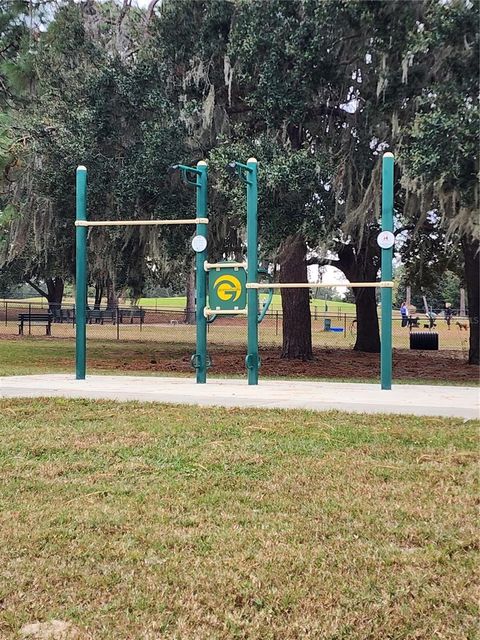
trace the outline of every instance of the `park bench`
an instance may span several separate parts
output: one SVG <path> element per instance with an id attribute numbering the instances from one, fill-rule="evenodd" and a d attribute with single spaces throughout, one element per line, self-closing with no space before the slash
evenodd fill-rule
<path id="1" fill-rule="evenodd" d="M 18 326 L 19 328 L 19 335 L 24 335 L 24 327 L 26 324 L 29 328 L 33 325 L 44 325 L 46 328 L 46 335 L 50 336 L 51 334 L 52 315 L 49 313 L 20 313 L 19 316 Z"/>
<path id="2" fill-rule="evenodd" d="M 64 309 L 56 308 L 51 311 L 52 315 L 52 319 L 54 323 L 73 322 L 73 312 L 69 309 Z"/>
<path id="3" fill-rule="evenodd" d="M 141 326 L 144 322 L 145 314 L 145 310 L 138 308 L 132 308 L 128 309 L 119 309 L 119 322 L 122 323 L 126 320 L 130 320 L 130 324 L 133 324 L 135 318 L 139 318 L 139 323 Z"/>
<path id="4" fill-rule="evenodd" d="M 91 309 L 87 311 L 87 322 L 90 324 L 94 323 L 103 325 L 106 320 L 110 322 L 115 323 L 115 311 L 111 310 L 105 310 Z"/>

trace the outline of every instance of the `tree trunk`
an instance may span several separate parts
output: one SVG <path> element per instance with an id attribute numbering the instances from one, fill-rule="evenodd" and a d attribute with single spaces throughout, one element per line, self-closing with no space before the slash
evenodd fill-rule
<path id="1" fill-rule="evenodd" d="M 479 279 L 480 261 L 480 241 L 472 238 L 462 237 L 462 246 L 464 257 L 464 261 L 465 279 L 467 291 L 468 310 L 470 329 L 470 338 L 468 363 L 476 365 L 480 364 L 479 355 L 480 350 L 479 319 L 480 295 L 480 283 Z"/>
<path id="2" fill-rule="evenodd" d="M 98 282 L 95 286 L 95 295 L 94 308 L 95 310 L 99 310 L 101 306 L 101 303 L 103 295 L 103 291 L 104 289 L 103 284 L 99 283 Z"/>
<path id="3" fill-rule="evenodd" d="M 195 270 L 193 262 L 190 267 L 187 275 L 186 290 L 186 300 L 185 323 L 191 325 L 195 324 L 196 320 L 196 304 L 195 275 Z"/>
<path id="4" fill-rule="evenodd" d="M 354 350 L 371 353 L 380 353 L 380 337 L 375 289 L 371 288 L 353 288 L 356 306 L 357 332 Z M 380 259 L 376 242 L 369 241 L 373 235 L 369 233 L 360 249 L 352 245 L 344 245 L 338 251 L 339 266 L 350 282 L 372 282 L 376 280 Z"/>
<path id="5" fill-rule="evenodd" d="M 308 360 L 313 359 L 309 289 L 304 288 L 300 289 L 281 289 L 283 320 L 283 335 L 282 358 Z M 280 266 L 280 283 L 294 282 L 303 283 L 308 283 L 306 258 L 307 248 L 304 238 L 300 234 L 288 237 L 282 246 L 278 259 Z"/>
<path id="6" fill-rule="evenodd" d="M 118 296 L 115 290 L 114 282 L 108 276 L 106 285 L 107 293 L 107 310 L 116 310 L 118 306 Z"/>
<path id="7" fill-rule="evenodd" d="M 49 305 L 49 311 L 59 310 L 61 307 L 63 297 L 64 289 L 64 283 L 63 278 L 59 277 L 53 278 L 46 278 L 47 294 L 47 298 Z"/>
<path id="8" fill-rule="evenodd" d="M 371 288 L 355 288 L 354 292 L 356 308 L 357 325 L 357 335 L 354 350 L 365 352 L 376 353 L 380 352 L 380 342 L 376 296 L 375 289 Z"/>

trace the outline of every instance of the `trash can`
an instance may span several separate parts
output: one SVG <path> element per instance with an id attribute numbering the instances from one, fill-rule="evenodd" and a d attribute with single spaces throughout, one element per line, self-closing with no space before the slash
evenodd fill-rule
<path id="1" fill-rule="evenodd" d="M 324 331 L 330 331 L 331 327 L 331 319 L 329 318 L 324 318 Z"/>
<path id="2" fill-rule="evenodd" d="M 438 350 L 439 346 L 439 340 L 438 333 L 434 332 L 411 332 L 410 335 L 410 349 L 425 350 Z"/>

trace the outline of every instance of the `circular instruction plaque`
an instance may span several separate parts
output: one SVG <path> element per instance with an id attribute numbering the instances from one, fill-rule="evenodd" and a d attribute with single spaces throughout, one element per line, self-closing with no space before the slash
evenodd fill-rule
<path id="1" fill-rule="evenodd" d="M 196 235 L 192 240 L 191 244 L 194 251 L 198 253 L 203 251 L 206 249 L 207 245 L 207 241 L 205 237 L 204 236 Z"/>
<path id="2" fill-rule="evenodd" d="M 388 249 L 394 246 L 395 241 L 395 237 L 393 233 L 389 231 L 381 231 L 377 238 L 377 244 L 383 249 Z"/>

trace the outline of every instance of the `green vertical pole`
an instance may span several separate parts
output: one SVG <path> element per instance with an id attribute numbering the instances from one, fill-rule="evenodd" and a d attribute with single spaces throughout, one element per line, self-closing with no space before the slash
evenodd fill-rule
<path id="1" fill-rule="evenodd" d="M 87 227 L 76 226 L 76 302 L 75 306 L 76 326 L 76 350 L 75 354 L 76 362 L 76 380 L 84 380 L 86 375 L 86 317 L 87 295 Z M 78 166 L 76 173 L 76 221 L 87 220 L 87 169 L 83 166 Z"/>
<path id="2" fill-rule="evenodd" d="M 206 303 L 206 290 L 207 274 L 203 265 L 207 259 L 207 249 L 196 253 L 196 370 L 196 383 L 206 383 L 207 373 L 207 320 L 204 314 Z M 196 188 L 196 216 L 200 218 L 207 218 L 208 169 L 206 161 L 201 161 L 196 164 L 198 170 Z M 208 228 L 207 224 L 202 223 L 196 225 L 196 234 L 207 238 L 207 232 Z"/>
<path id="3" fill-rule="evenodd" d="M 392 288 L 381 288 L 381 352 L 380 356 L 381 390 L 390 390 L 392 383 Z M 394 157 L 392 153 L 384 153 L 382 163 L 382 215 L 381 219 L 382 231 L 388 231 L 393 232 L 394 183 Z M 381 249 L 381 281 L 391 281 L 393 277 L 392 263 L 393 259 L 393 247 L 386 249 Z"/>
<path id="4" fill-rule="evenodd" d="M 256 283 L 258 266 L 258 230 L 257 215 L 258 203 L 257 182 L 258 164 L 256 158 L 251 158 L 246 162 L 249 169 L 246 173 L 247 183 L 247 283 Z M 258 289 L 247 289 L 248 326 L 247 345 L 247 355 L 246 360 L 248 385 L 258 385 L 259 360 L 258 349 Z"/>

